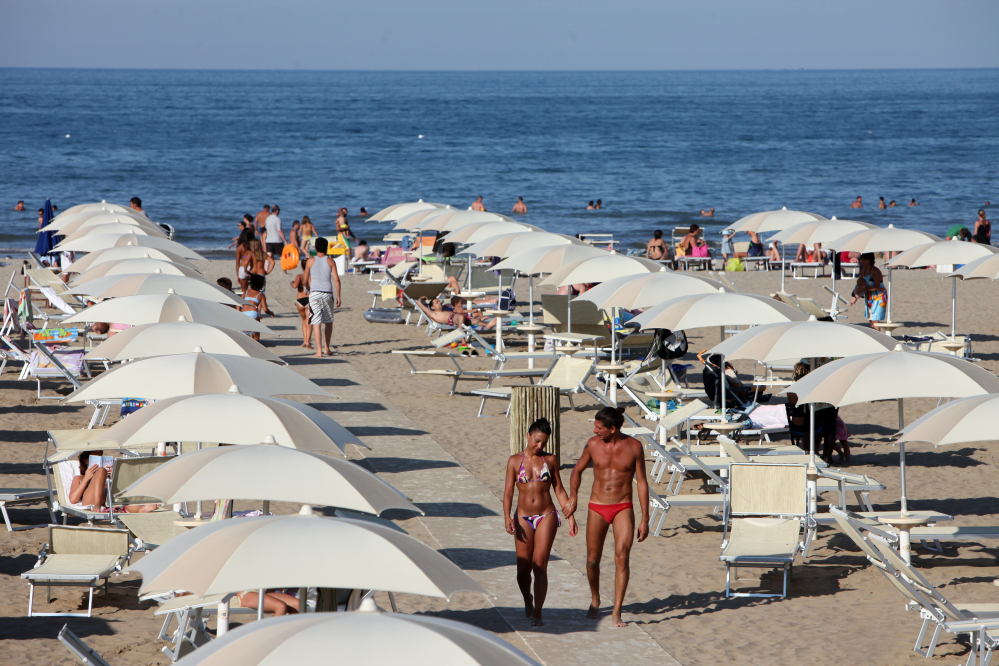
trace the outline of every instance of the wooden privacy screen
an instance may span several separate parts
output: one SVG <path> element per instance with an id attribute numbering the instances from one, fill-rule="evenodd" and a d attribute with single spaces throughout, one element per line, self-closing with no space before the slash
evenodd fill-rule
<path id="1" fill-rule="evenodd" d="M 510 421 L 510 447 L 511 455 L 522 452 L 526 446 L 527 429 L 538 418 L 547 418 L 552 426 L 552 432 L 546 450 L 554 455 L 561 463 L 560 450 L 560 397 L 558 388 L 553 386 L 524 386 L 513 388 Z"/>

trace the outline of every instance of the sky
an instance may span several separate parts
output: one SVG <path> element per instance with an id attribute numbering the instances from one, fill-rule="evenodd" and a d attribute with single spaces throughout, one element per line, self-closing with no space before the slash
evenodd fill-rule
<path id="1" fill-rule="evenodd" d="M 974 68 L 999 66 L 999 1 L 991 0 L 238 0 L 0 0 L 0 67 L 45 67 L 198 69 L 440 70 L 650 70 Z"/>

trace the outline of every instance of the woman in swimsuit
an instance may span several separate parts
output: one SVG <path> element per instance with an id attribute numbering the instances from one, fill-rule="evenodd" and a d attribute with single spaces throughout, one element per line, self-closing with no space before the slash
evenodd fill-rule
<path id="1" fill-rule="evenodd" d="M 295 277 L 295 279 L 291 282 L 291 286 L 296 289 L 296 305 L 299 315 L 302 320 L 303 343 L 301 347 L 311 349 L 312 326 L 309 322 L 309 295 L 308 286 L 306 283 L 306 275 L 303 268 L 302 273 Z"/>
<path id="2" fill-rule="evenodd" d="M 248 281 L 248 287 L 243 296 L 245 302 L 241 309 L 241 311 L 252 319 L 259 320 L 261 312 L 273 317 L 273 312 L 269 310 L 267 305 L 266 296 L 262 291 L 264 284 L 264 280 L 263 276 L 255 274 L 250 274 Z M 253 339 L 259 342 L 260 334 L 254 331 Z"/>
<path id="3" fill-rule="evenodd" d="M 247 266 L 249 266 L 252 258 L 249 247 L 250 243 L 255 237 L 252 227 L 246 227 L 241 233 L 237 243 L 236 252 L 237 279 L 241 292 L 245 291 L 247 284 Z"/>
<path id="4" fill-rule="evenodd" d="M 875 330 L 880 330 L 876 323 L 885 321 L 887 302 L 887 293 L 883 283 L 883 277 L 881 272 L 875 265 L 874 253 L 865 253 L 860 256 L 859 262 L 861 266 L 860 273 L 855 290 L 848 306 L 852 306 L 861 295 L 865 295 L 865 318 L 869 320 L 871 327 Z"/>
<path id="5" fill-rule="evenodd" d="M 313 224 L 308 216 L 303 216 L 299 231 L 301 238 L 299 246 L 301 259 L 301 264 L 303 268 L 310 257 L 316 256 L 316 252 L 314 248 L 314 241 L 317 236 L 315 228 Z"/>
<path id="6" fill-rule="evenodd" d="M 568 501 L 568 496 L 560 478 L 558 459 L 544 450 L 552 431 L 549 420 L 542 418 L 535 421 L 528 430 L 526 447 L 521 456 L 512 455 L 508 461 L 503 502 L 506 529 L 508 533 L 515 536 L 518 584 L 525 600 L 525 615 L 532 620 L 532 626 L 543 626 L 542 609 L 546 597 L 548 585 L 547 567 L 556 533 L 561 521 L 551 496 L 553 488 L 560 505 L 564 507 Z M 511 513 L 515 484 L 518 492 L 516 518 Z M 576 536 L 578 528 L 574 518 L 569 516 L 570 536 Z M 531 582 L 533 572 L 533 597 Z"/>
<path id="7" fill-rule="evenodd" d="M 254 274 L 264 279 L 261 291 L 266 287 L 266 277 L 273 269 L 275 265 L 274 260 L 265 253 L 261 242 L 257 239 L 252 239 L 249 244 L 250 255 L 246 270 L 247 276 Z"/>
<path id="8" fill-rule="evenodd" d="M 991 245 L 991 223 L 986 218 L 984 210 L 978 210 L 978 218 L 975 223 L 974 230 L 973 241 L 976 243 Z"/>

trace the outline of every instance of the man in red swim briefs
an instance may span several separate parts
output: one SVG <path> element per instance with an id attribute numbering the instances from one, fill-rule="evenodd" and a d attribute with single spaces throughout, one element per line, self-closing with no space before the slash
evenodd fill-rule
<path id="1" fill-rule="evenodd" d="M 615 547 L 615 596 L 612 617 L 614 627 L 622 627 L 621 610 L 630 575 L 630 551 L 634 541 L 635 523 L 632 489 L 633 480 L 637 482 L 641 519 L 638 525 L 638 542 L 644 541 L 648 535 L 648 490 L 643 447 L 637 440 L 620 432 L 623 422 L 622 409 L 607 407 L 600 410 L 595 416 L 594 437 L 589 439 L 571 475 L 569 503 L 563 510 L 567 518 L 574 513 L 583 472 L 592 462 L 594 475 L 586 527 L 587 551 L 587 577 L 593 598 L 586 617 L 597 620 L 600 605 L 599 584 L 599 565 L 608 528 L 613 525 Z"/>

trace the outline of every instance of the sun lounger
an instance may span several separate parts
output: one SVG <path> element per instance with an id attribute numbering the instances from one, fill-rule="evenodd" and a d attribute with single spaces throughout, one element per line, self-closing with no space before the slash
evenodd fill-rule
<path id="1" fill-rule="evenodd" d="M 49 541 L 44 545 L 34 568 L 20 576 L 28 581 L 30 586 L 28 616 L 53 616 L 90 617 L 92 613 L 94 588 L 104 582 L 106 597 L 108 593 L 108 579 L 112 573 L 121 570 L 121 566 L 131 554 L 127 531 L 122 530 L 52 525 L 50 529 Z M 81 586 L 90 588 L 87 613 L 35 613 L 32 608 L 35 586 Z"/>
<path id="2" fill-rule="evenodd" d="M 568 398 L 572 410 L 576 409 L 571 397 L 581 392 L 587 392 L 584 386 L 585 382 L 595 370 L 596 359 L 577 358 L 568 356 L 559 356 L 540 380 L 539 385 L 546 386 L 553 386 L 559 389 L 559 394 Z M 487 398 L 491 398 L 511 401 L 513 387 L 499 387 L 486 389 L 474 390 L 470 393 L 483 397 L 478 414 L 481 418 Z M 509 406 L 505 416 L 509 416 Z"/>
<path id="3" fill-rule="evenodd" d="M 807 270 L 812 270 L 814 279 L 820 277 L 820 271 L 824 278 L 826 264 L 819 262 L 791 262 L 792 276 L 795 279 L 805 279 L 808 277 L 803 274 Z M 799 270 L 801 271 L 802 275 L 798 275 Z"/>
<path id="4" fill-rule="evenodd" d="M 807 520 L 806 465 L 786 465 L 733 463 L 730 470 L 729 497 L 722 548 L 719 558 L 726 565 L 726 598 L 733 596 L 771 597 L 787 595 L 787 584 L 790 570 L 798 553 L 803 551 L 802 532 Z M 783 589 L 780 594 L 764 593 L 733 593 L 731 589 L 733 568 L 737 583 L 745 579 L 738 578 L 738 568 L 754 568 L 777 569 L 783 570 Z"/>
<path id="5" fill-rule="evenodd" d="M 116 515 L 117 520 L 134 536 L 137 550 L 153 550 L 174 537 L 182 535 L 189 530 L 185 527 L 176 525 L 175 521 L 181 518 L 180 514 L 171 510 L 159 510 L 147 513 L 120 513 Z"/>
<path id="6" fill-rule="evenodd" d="M 96 651 L 91 648 L 72 632 L 69 630 L 68 625 L 64 625 L 58 635 L 59 641 L 86 666 L 110 666 Z"/>
<path id="7" fill-rule="evenodd" d="M 726 499 L 724 493 L 714 494 L 705 493 L 701 494 L 673 495 L 661 496 L 649 487 L 649 500 L 650 504 L 649 521 L 650 535 L 659 536 L 669 511 L 673 508 L 685 508 L 692 507 L 711 508 L 713 514 L 720 515 L 724 508 Z"/>
<path id="8" fill-rule="evenodd" d="M 149 456 L 128 458 L 120 457 L 115 459 L 108 481 L 107 496 L 105 501 L 109 507 L 108 511 L 95 511 L 79 504 L 72 504 L 69 500 L 69 492 L 73 478 L 79 473 L 79 460 L 71 454 L 62 454 L 48 458 L 52 467 L 49 479 L 54 487 L 56 498 L 54 510 L 62 513 L 64 524 L 69 514 L 81 518 L 91 524 L 95 521 L 104 521 L 117 522 L 117 514 L 114 503 L 108 501 L 107 497 L 116 498 L 118 494 L 141 477 L 173 459 L 173 456 Z M 129 498 L 129 504 L 159 503 L 158 498 Z"/>
<path id="9" fill-rule="evenodd" d="M 13 527 L 7 511 L 8 506 L 37 504 L 42 503 L 47 504 L 52 522 L 55 522 L 52 499 L 52 491 L 48 489 L 18 488 L 0 488 L 0 509 L 8 532 L 30 529 L 47 526 L 47 524 Z"/>
<path id="10" fill-rule="evenodd" d="M 66 379 L 73 385 L 74 389 L 82 388 L 83 384 L 79 379 L 84 373 L 89 374 L 89 370 L 85 364 L 83 358 L 86 353 L 84 349 L 51 349 L 44 343 L 32 341 L 34 349 L 30 352 L 30 361 L 22 368 L 21 379 L 34 378 L 37 383 L 37 396 L 39 400 L 63 399 L 63 395 L 47 396 L 41 396 L 41 379 Z"/>

